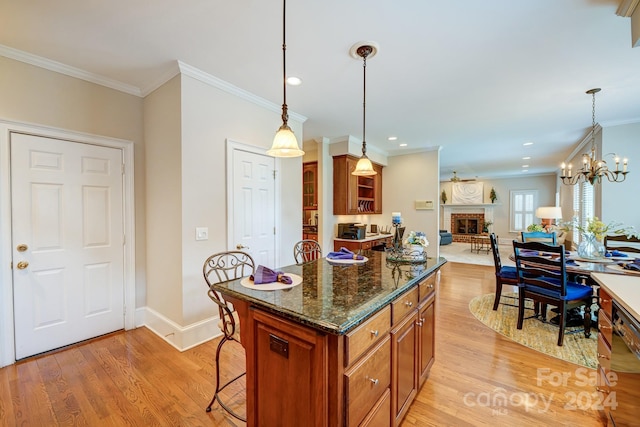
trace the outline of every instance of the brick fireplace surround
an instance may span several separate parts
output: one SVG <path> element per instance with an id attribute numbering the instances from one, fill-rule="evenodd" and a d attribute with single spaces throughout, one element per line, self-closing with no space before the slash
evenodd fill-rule
<path id="1" fill-rule="evenodd" d="M 442 220 L 442 229 L 446 229 L 452 233 L 453 242 L 470 242 L 472 234 L 464 234 L 458 233 L 459 229 L 456 229 L 456 220 L 461 219 L 474 219 L 478 220 L 478 231 L 480 234 L 483 221 L 493 221 L 493 204 L 448 204 L 442 205 L 444 213 Z"/>

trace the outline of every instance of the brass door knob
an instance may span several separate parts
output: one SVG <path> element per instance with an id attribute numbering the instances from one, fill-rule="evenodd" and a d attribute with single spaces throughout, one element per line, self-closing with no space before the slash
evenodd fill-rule
<path id="1" fill-rule="evenodd" d="M 21 261 L 17 263 L 17 268 L 21 270 L 27 268 L 29 264 L 27 261 Z"/>
<path id="2" fill-rule="evenodd" d="M 28 246 L 25 244 L 19 244 L 16 248 L 18 252 L 24 252 L 28 250 Z"/>
<path id="3" fill-rule="evenodd" d="M 249 249 L 249 247 L 247 246 L 245 246 L 241 244 L 237 244 L 236 247 L 237 250 L 245 249 Z"/>

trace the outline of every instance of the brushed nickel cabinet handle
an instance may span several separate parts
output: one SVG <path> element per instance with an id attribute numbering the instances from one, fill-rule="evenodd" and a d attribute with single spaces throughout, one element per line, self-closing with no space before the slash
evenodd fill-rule
<path id="1" fill-rule="evenodd" d="M 378 337 L 379 335 L 379 331 L 377 330 L 371 330 L 370 332 L 374 337 Z"/>
<path id="2" fill-rule="evenodd" d="M 376 385 L 380 382 L 378 381 L 380 380 L 371 378 L 369 379 L 373 385 Z"/>
<path id="3" fill-rule="evenodd" d="M 408 307 L 412 307 L 413 305 L 414 304 L 410 301 L 406 301 L 408 302 L 405 302 L 405 305 Z"/>

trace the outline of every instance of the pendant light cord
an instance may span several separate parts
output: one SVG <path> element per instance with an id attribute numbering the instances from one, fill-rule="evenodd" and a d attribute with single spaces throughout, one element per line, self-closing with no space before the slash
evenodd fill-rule
<path id="1" fill-rule="evenodd" d="M 283 125 L 287 126 L 288 120 L 288 109 L 286 101 L 286 22 L 286 0 L 283 0 L 283 40 L 282 44 L 283 56 L 283 94 L 282 117 Z"/>
<path id="2" fill-rule="evenodd" d="M 363 155 L 366 155 L 366 61 L 368 54 L 366 51 L 363 56 L 363 142 L 362 151 Z"/>

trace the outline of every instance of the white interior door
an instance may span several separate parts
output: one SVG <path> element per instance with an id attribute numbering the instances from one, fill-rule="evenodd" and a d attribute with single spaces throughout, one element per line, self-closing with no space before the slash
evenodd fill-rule
<path id="1" fill-rule="evenodd" d="M 233 213 L 233 249 L 239 248 L 251 254 L 256 263 L 275 268 L 275 180 L 274 176 L 275 164 L 275 158 L 268 156 L 249 152 L 238 149 L 233 149 L 232 195 Z"/>
<path id="2" fill-rule="evenodd" d="M 118 149 L 17 133 L 11 133 L 11 185 L 14 310 L 16 360 L 124 328 L 124 282 L 122 150 Z"/>

